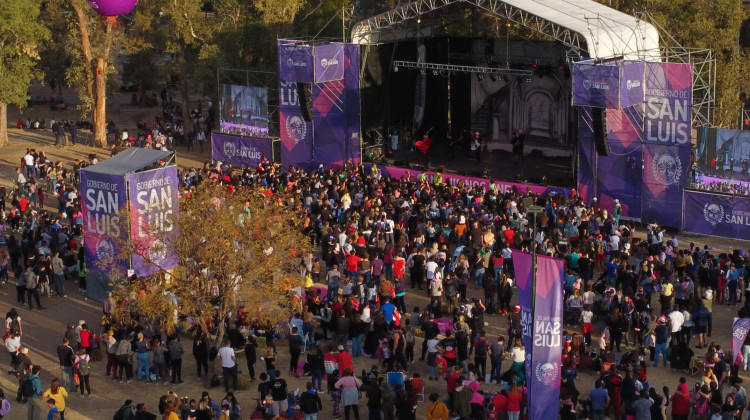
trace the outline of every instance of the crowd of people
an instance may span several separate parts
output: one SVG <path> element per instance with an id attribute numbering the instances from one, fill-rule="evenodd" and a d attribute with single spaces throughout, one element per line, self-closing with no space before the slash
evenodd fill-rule
<path id="1" fill-rule="evenodd" d="M 487 188 L 448 183 L 440 176 L 431 179 L 419 174 L 398 179 L 383 177 L 376 170 L 348 163 L 344 169 L 286 170 L 265 160 L 255 168 L 239 169 L 220 164 L 180 170 L 182 196 L 203 182 L 218 182 L 240 195 L 245 187 L 263 188 L 268 195 L 282 194 L 300 215 L 304 232 L 316 247 L 316 253 L 301 257 L 300 268 L 306 288 L 297 292 L 302 303 L 290 321 L 283 340 L 272 327 L 241 318 L 222 320 L 229 327 L 228 342 L 216 349 L 209 338 L 196 332 L 191 336 L 197 376 L 207 387 L 223 384 L 226 395 L 218 405 L 206 394 L 198 401 L 183 400 L 170 393 L 161 399 L 158 409 L 163 418 L 211 418 L 217 412 L 229 419 L 241 415 L 237 397 L 240 353 L 244 353 L 249 379 L 257 382 L 258 395 L 248 396 L 242 414 L 274 419 L 300 412 L 309 420 L 330 403 L 334 417 L 359 418 L 360 399 L 364 399 L 370 419 L 412 419 L 422 412 L 430 419 L 518 419 L 527 413 L 526 351 L 521 341 L 522 326 L 519 307 L 512 304 L 515 292 L 512 248 L 565 258 L 565 332 L 561 374 L 560 416 L 565 419 L 589 418 L 684 419 L 689 415 L 740 419 L 747 400 L 738 371 L 747 369 L 750 342 L 739 358 L 711 340 L 713 306 L 736 305 L 739 317 L 748 316 L 750 288 L 745 252 L 724 253 L 683 243 L 653 223 L 637 238 L 637 225 L 621 220 L 618 201 L 613 208 L 585 204 L 579 196 L 502 191 L 494 182 Z M 64 298 L 66 284 L 73 280 L 85 292 L 86 264 L 81 247 L 82 219 L 78 181 L 80 167 L 97 162 L 95 155 L 71 168 L 61 162 L 51 163 L 42 152 L 30 150 L 21 158 L 12 191 L 0 190 L 0 277 L 16 284 L 18 306 L 31 309 L 45 299 Z M 29 412 L 55 410 L 64 418 L 66 394 L 90 395 L 98 380 L 89 381 L 91 361 L 106 360 L 106 376 L 121 382 L 182 383 L 183 335 L 162 330 L 157 320 L 134 317 L 127 322 L 106 320 L 98 331 L 91 331 L 85 321 L 69 325 L 57 347 L 61 374 L 43 394 L 38 372 L 24 343 L 20 314 L 13 308 L 6 317 L 6 343 L 13 371 L 19 375 L 18 400 L 46 401 L 50 407 L 29 403 Z M 692 389 L 682 377 L 673 392 L 652 374 L 666 367 L 703 375 Z M 290 355 L 288 375 L 310 379 L 302 391 L 289 389 L 277 359 L 280 346 Z M 123 418 L 150 418 L 145 405 L 124 401 Z M 595 372 L 594 389 L 586 396 L 578 391 L 583 372 Z M 527 201 L 545 209 L 535 220 L 527 216 Z M 45 195 L 55 197 L 56 211 L 44 207 Z M 435 391 L 421 408 L 426 386 Z M 104 314 L 111 312 L 112 299 L 104 301 Z M 355 371 L 354 361 L 370 370 Z M 256 379 L 255 364 L 264 365 Z"/>

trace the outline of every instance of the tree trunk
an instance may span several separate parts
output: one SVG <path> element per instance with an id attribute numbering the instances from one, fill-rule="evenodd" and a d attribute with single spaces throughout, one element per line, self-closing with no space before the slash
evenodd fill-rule
<path id="1" fill-rule="evenodd" d="M 8 137 L 7 116 L 7 103 L 0 103 L 0 147 L 6 146 L 10 144 Z"/>
<path id="2" fill-rule="evenodd" d="M 182 61 L 181 65 L 180 88 L 182 99 L 182 105 L 183 125 L 186 135 L 194 130 L 188 130 L 189 124 L 191 122 L 190 117 L 191 111 L 189 97 L 189 89 L 187 77 L 188 75 L 188 63 L 185 56 L 185 51 L 186 49 L 184 43 L 181 43 L 180 48 L 180 56 Z M 197 130 L 192 134 L 197 136 Z"/>
<path id="3" fill-rule="evenodd" d="M 106 27 L 105 32 L 105 40 L 104 49 L 101 56 L 97 57 L 96 62 L 95 79 L 96 91 L 94 115 L 94 138 L 95 144 L 99 147 L 106 147 L 107 143 L 106 122 L 106 92 L 107 70 L 107 63 L 110 53 L 112 41 L 112 23 L 108 18 L 105 22 Z"/>
<path id="4" fill-rule="evenodd" d="M 96 85 L 95 108 L 93 117 L 94 121 L 94 144 L 98 147 L 104 147 L 107 145 L 106 132 L 106 65 L 105 58 L 99 56 L 96 61 L 96 72 L 95 77 Z"/>

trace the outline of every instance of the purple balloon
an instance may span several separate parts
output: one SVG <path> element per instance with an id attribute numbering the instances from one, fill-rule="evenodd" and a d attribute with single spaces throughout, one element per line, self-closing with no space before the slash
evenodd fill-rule
<path id="1" fill-rule="evenodd" d="M 138 0 L 88 0 L 90 7 L 97 13 L 104 16 L 116 16 L 128 14 L 133 10 Z"/>

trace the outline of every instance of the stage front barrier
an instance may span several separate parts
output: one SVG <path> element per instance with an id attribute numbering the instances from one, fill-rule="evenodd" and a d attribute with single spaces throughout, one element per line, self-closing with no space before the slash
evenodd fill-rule
<path id="1" fill-rule="evenodd" d="M 218 161 L 232 165 L 233 167 L 240 168 L 256 167 L 264 157 L 273 162 L 273 141 L 269 138 L 260 138 L 230 135 L 217 133 L 213 133 L 211 137 L 212 149 L 212 160 L 214 163 Z"/>
<path id="2" fill-rule="evenodd" d="M 727 238 L 746 240 L 750 229 L 750 197 L 725 194 L 685 190 L 683 194 L 683 230 L 690 233 L 715 236 Z"/>
<path id="3" fill-rule="evenodd" d="M 461 181 L 468 187 L 482 187 L 489 189 L 490 185 L 494 183 L 502 194 L 509 192 L 516 191 L 523 193 L 529 191 L 534 194 L 539 194 L 552 193 L 565 196 L 572 194 L 570 189 L 529 184 L 509 182 L 483 178 L 478 178 L 451 174 L 441 173 L 442 178 L 444 182 L 450 185 L 458 185 Z M 402 178 L 410 176 L 415 179 L 421 174 L 425 175 L 426 179 L 432 182 L 436 173 L 432 171 L 421 171 L 388 166 L 365 164 L 365 169 L 370 172 L 375 165 L 379 174 L 383 176 L 397 178 Z"/>

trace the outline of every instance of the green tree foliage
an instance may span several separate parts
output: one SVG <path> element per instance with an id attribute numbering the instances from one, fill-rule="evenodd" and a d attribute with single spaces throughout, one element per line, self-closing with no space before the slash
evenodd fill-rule
<path id="1" fill-rule="evenodd" d="M 28 89 L 33 80 L 43 78 L 43 73 L 35 67 L 39 59 L 39 52 L 40 46 L 49 36 L 49 32 L 39 21 L 41 0 L 14 0 L 12 1 L 0 1 L 0 146 L 8 145 L 7 124 L 7 104 L 14 104 L 22 107 L 26 105 Z"/>
<path id="2" fill-rule="evenodd" d="M 739 0 L 620 0 L 611 5 L 625 12 L 632 13 L 646 10 L 653 16 L 656 22 L 672 35 L 676 41 L 685 47 L 712 49 L 716 56 L 716 106 L 718 110 L 715 117 L 715 125 L 734 127 L 737 120 L 737 110 L 740 106 L 738 99 L 740 92 L 749 92 L 750 82 L 743 74 L 743 70 L 749 68 L 748 51 L 741 48 L 739 42 L 742 25 L 748 18 L 748 8 Z"/>

